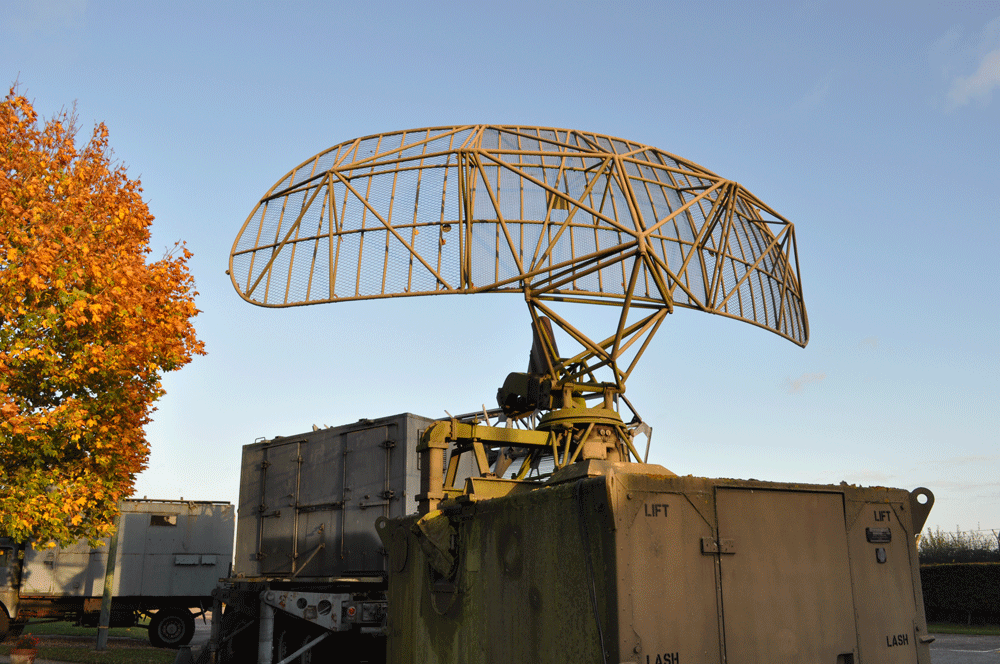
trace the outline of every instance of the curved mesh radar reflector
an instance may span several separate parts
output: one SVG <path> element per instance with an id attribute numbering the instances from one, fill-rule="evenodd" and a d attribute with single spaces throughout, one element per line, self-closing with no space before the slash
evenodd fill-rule
<path id="1" fill-rule="evenodd" d="M 686 160 L 635 142 L 586 132 L 534 127 L 472 125 L 399 131 L 347 141 L 318 154 L 291 171 L 262 198 L 241 229 L 231 252 L 230 275 L 242 297 L 258 305 L 277 307 L 339 301 L 421 295 L 519 291 L 535 301 L 550 300 L 667 310 L 677 306 L 710 312 L 759 325 L 804 346 L 808 339 L 808 325 L 800 288 L 793 225 L 740 186 Z"/>

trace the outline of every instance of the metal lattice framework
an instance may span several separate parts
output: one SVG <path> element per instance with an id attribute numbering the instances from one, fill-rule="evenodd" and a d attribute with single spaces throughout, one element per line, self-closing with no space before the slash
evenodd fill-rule
<path id="1" fill-rule="evenodd" d="M 230 275 L 244 300 L 270 307 L 419 295 L 523 292 L 536 323 L 548 316 L 584 349 L 568 359 L 549 353 L 550 373 L 566 381 L 593 379 L 594 368 L 611 367 L 619 391 L 663 318 L 677 306 L 723 315 L 764 327 L 804 347 L 808 339 L 808 326 L 799 280 L 793 225 L 739 185 L 686 160 L 645 145 L 593 133 L 537 127 L 471 125 L 399 131 L 355 139 L 329 148 L 295 168 L 265 194 L 241 229 L 230 255 Z M 552 309 L 552 301 L 620 306 L 619 325 L 605 339 L 593 340 Z M 618 366 L 629 347 L 633 358 L 626 369 Z"/>

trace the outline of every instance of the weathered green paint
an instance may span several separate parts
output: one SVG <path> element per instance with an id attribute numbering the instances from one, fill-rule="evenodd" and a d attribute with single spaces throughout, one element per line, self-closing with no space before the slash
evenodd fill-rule
<path id="1" fill-rule="evenodd" d="M 607 609 L 615 587 L 613 575 L 614 544 L 603 484 L 598 480 L 585 480 L 577 500 L 577 485 L 570 484 L 499 499 L 451 505 L 451 519 L 458 538 L 459 571 L 452 580 L 458 593 L 435 592 L 435 577 L 424 551 L 411 536 L 404 569 L 391 575 L 389 586 L 389 662 L 487 662 L 600 661 L 597 632 L 590 600 L 586 552 L 593 556 L 594 579 L 605 641 L 612 646 L 617 629 Z M 578 515 L 581 502 L 592 532 L 588 544 L 581 542 Z M 411 530 L 416 517 L 394 521 L 390 527 Z M 390 567 L 398 570 L 397 552 L 391 552 Z"/>

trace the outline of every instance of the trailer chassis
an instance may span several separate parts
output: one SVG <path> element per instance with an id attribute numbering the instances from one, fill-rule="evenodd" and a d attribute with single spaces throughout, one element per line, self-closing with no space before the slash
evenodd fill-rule
<path id="1" fill-rule="evenodd" d="M 337 652 L 354 651 L 359 661 L 384 662 L 384 639 L 387 609 L 384 577 L 327 578 L 303 580 L 261 577 L 224 579 L 213 594 L 213 618 L 209 644 L 199 662 L 217 663 L 254 661 L 258 664 L 286 664 L 309 661 L 309 656 L 316 647 L 328 641 L 336 643 Z"/>

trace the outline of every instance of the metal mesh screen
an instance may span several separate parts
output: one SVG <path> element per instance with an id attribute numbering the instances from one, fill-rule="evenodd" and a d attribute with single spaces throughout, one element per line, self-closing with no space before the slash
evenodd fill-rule
<path id="1" fill-rule="evenodd" d="M 231 252 L 230 275 L 243 298 L 266 307 L 409 295 L 530 290 L 537 297 L 621 306 L 624 301 L 644 307 L 688 307 L 743 320 L 767 328 L 803 346 L 808 339 L 808 325 L 799 282 L 793 226 L 743 188 L 693 163 L 653 148 L 616 138 L 564 129 L 483 125 L 409 130 L 355 139 L 330 148 L 296 167 L 262 198 L 241 229 Z"/>

